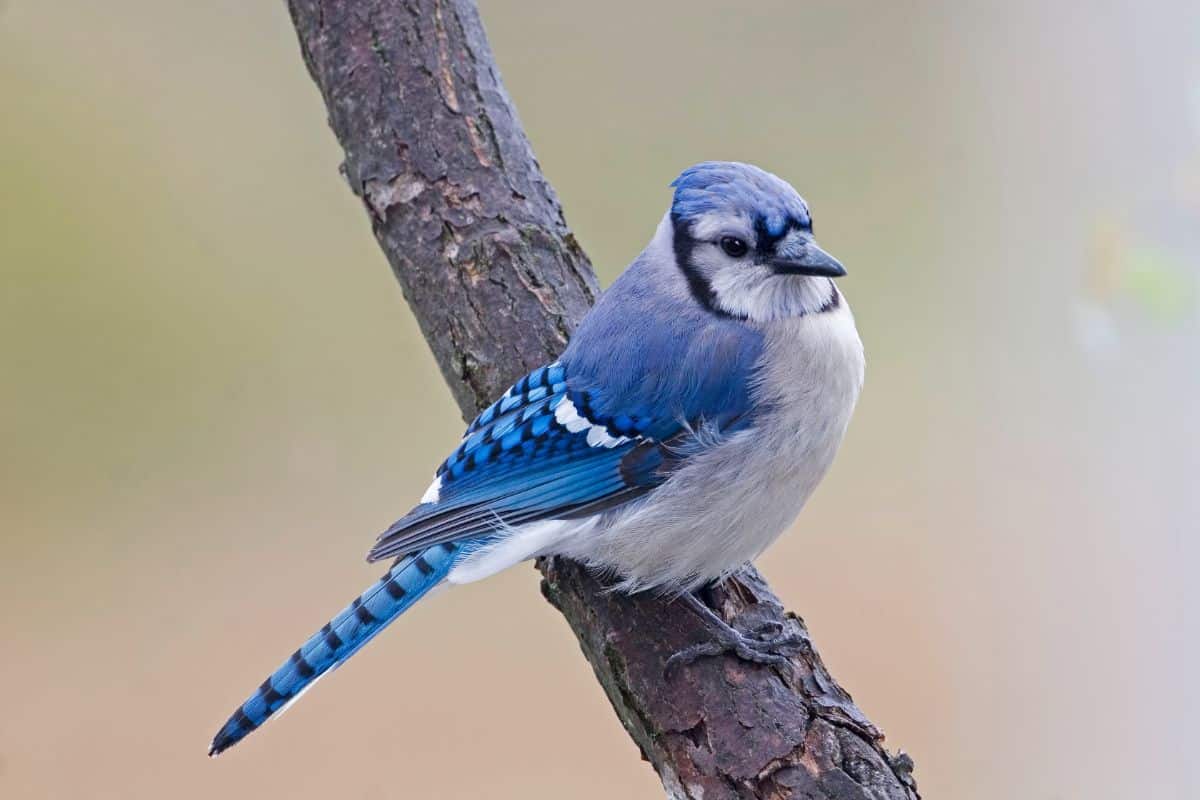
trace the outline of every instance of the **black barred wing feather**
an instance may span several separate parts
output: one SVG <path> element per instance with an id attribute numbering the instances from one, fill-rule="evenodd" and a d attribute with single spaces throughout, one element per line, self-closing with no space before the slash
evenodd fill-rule
<path id="1" fill-rule="evenodd" d="M 590 418 L 588 396 L 569 390 L 564 368 L 557 363 L 532 371 L 471 423 L 461 444 L 438 469 L 435 481 L 424 501 L 382 534 L 367 558 L 374 560 L 398 556 L 433 545 L 489 535 L 506 528 L 535 521 L 589 514 L 640 496 L 664 481 L 674 461 L 671 447 L 645 433 L 652 421 L 634 416 L 597 420 Z M 654 433 L 665 429 L 660 421 Z"/>

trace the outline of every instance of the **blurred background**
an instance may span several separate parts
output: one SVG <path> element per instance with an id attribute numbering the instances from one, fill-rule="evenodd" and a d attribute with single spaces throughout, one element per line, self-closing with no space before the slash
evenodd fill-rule
<path id="1" fill-rule="evenodd" d="M 709 158 L 752 160 L 793 182 L 812 204 L 822 242 L 851 269 L 844 283 L 869 353 L 867 386 L 838 463 L 797 525 L 760 562 L 781 596 L 806 618 L 831 669 L 897 747 L 913 754 L 925 798 L 1192 798 L 1200 795 L 1197 761 L 1200 443 L 1200 9 L 1195 2 L 792 3 L 618 2 L 587 4 L 482 0 L 482 13 L 509 90 L 574 228 L 607 284 L 644 245 L 669 200 L 668 182 L 687 164 Z M 0 797 L 13 798 L 381 797 L 659 797 L 658 781 L 623 732 L 562 619 L 540 597 L 531 565 L 441 596 L 406 617 L 287 716 L 215 762 L 204 757 L 212 732 L 278 662 L 379 572 L 361 560 L 374 535 L 413 503 L 463 427 L 357 203 L 338 176 L 339 151 L 302 63 L 283 2 L 7 1 L 0 6 Z"/>

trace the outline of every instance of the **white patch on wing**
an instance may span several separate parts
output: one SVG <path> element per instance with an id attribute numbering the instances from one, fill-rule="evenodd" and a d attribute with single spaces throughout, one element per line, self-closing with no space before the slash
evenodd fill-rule
<path id="1" fill-rule="evenodd" d="M 589 446 L 611 448 L 630 441 L 630 437 L 622 436 L 612 437 L 604 426 L 594 424 L 579 414 L 570 399 L 564 396 L 555 409 L 555 419 L 570 432 L 575 433 L 587 431 L 586 439 Z"/>
<path id="2" fill-rule="evenodd" d="M 590 446 L 594 447 L 598 446 L 606 448 L 611 448 L 629 441 L 629 438 L 624 436 L 612 437 L 603 426 L 597 426 L 590 427 L 587 437 L 587 442 Z"/>
<path id="3" fill-rule="evenodd" d="M 580 416 L 570 399 L 564 396 L 555 409 L 555 420 L 570 432 L 575 433 L 588 429 L 592 425 L 589 421 Z"/>
<path id="4" fill-rule="evenodd" d="M 595 525 L 595 517 L 575 520 L 544 520 L 510 528 L 506 536 L 493 544 L 466 555 L 452 568 L 446 579 L 451 584 L 469 583 L 488 577 L 520 562 L 554 551 L 554 547 L 565 538 Z"/>
<path id="5" fill-rule="evenodd" d="M 420 500 L 421 504 L 435 504 L 439 501 L 442 482 L 441 476 L 437 476 L 422 496 Z"/>

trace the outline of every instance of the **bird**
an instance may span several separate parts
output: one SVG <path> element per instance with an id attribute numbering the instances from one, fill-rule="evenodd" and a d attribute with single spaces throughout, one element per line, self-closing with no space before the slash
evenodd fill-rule
<path id="1" fill-rule="evenodd" d="M 835 459 L 864 381 L 865 355 L 850 307 L 834 280 L 847 274 L 842 264 L 815 242 L 810 208 L 789 182 L 746 163 L 711 161 L 688 167 L 672 183 L 671 203 L 647 246 L 587 312 L 559 358 L 524 375 L 472 421 L 416 506 L 377 537 L 367 561 L 394 560 L 388 571 L 293 653 L 232 715 L 211 742 L 210 756 L 229 748 L 282 711 L 437 586 L 477 581 L 536 556 L 561 556 L 580 562 L 610 579 L 616 592 L 654 591 L 679 599 L 711 624 L 717 646 L 707 642 L 672 656 L 672 663 L 726 650 L 765 664 L 785 658 L 788 641 L 737 632 L 694 594 L 757 558 L 795 519 Z"/>

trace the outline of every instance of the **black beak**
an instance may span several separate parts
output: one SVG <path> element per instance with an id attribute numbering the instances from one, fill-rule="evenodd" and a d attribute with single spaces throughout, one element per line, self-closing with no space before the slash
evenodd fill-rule
<path id="1" fill-rule="evenodd" d="M 767 260 L 767 264 L 778 274 L 790 274 L 838 278 L 847 274 L 845 269 L 838 260 L 823 250 L 815 242 L 808 240 L 799 255 L 788 257 L 772 257 Z"/>

